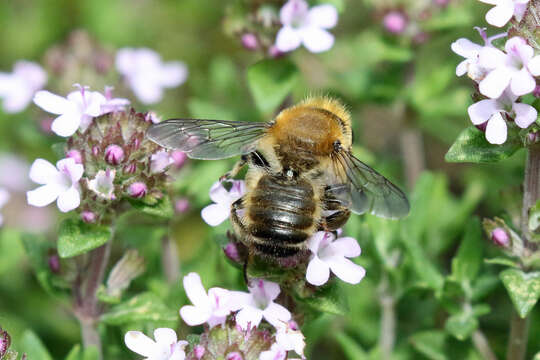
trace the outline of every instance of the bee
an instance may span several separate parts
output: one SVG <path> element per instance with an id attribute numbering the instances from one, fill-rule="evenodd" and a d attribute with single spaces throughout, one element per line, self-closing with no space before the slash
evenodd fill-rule
<path id="1" fill-rule="evenodd" d="M 352 211 L 357 214 L 369 213 L 386 218 L 401 218 L 409 213 L 409 203 L 403 192 L 384 177 L 355 157 L 351 153 L 352 141 L 351 116 L 342 103 L 335 99 L 318 97 L 308 99 L 296 105 L 283 110 L 271 122 L 248 122 L 190 119 L 173 119 L 152 125 L 147 132 L 148 138 L 166 148 L 182 150 L 192 159 L 216 160 L 240 155 L 241 159 L 224 178 L 233 178 L 246 164 L 248 168 L 245 178 L 246 192 L 244 196 L 232 204 L 230 214 L 233 229 L 240 241 L 248 247 L 249 253 L 272 259 L 291 257 L 307 249 L 307 239 L 317 231 L 335 231 L 346 223 Z"/>

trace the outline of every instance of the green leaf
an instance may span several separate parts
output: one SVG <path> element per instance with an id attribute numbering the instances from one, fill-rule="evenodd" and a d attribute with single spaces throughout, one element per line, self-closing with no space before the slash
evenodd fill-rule
<path id="1" fill-rule="evenodd" d="M 466 282 L 469 284 L 476 278 L 482 262 L 482 229 L 478 218 L 473 218 L 467 225 L 464 237 L 457 254 L 452 261 L 452 275 L 458 282 Z"/>
<path id="2" fill-rule="evenodd" d="M 174 211 L 169 196 L 165 195 L 161 198 L 157 199 L 155 203 L 151 204 L 144 202 L 144 198 L 143 200 L 129 198 L 129 200 L 133 207 L 142 212 L 149 215 L 154 216 L 161 218 L 168 219 L 174 215 Z"/>
<path id="3" fill-rule="evenodd" d="M 465 310 L 457 314 L 451 316 L 446 320 L 445 328 L 448 332 L 459 340 L 465 340 L 477 329 L 478 325 L 478 321 L 473 312 L 469 309 L 470 310 Z"/>
<path id="4" fill-rule="evenodd" d="M 334 336 L 335 339 L 340 345 L 346 358 L 352 360 L 368 360 L 368 354 L 362 348 L 359 343 L 355 341 L 355 340 L 345 333 L 341 332 L 337 332 Z"/>
<path id="5" fill-rule="evenodd" d="M 348 312 L 348 307 L 347 300 L 342 291 L 338 282 L 334 280 L 328 283 L 324 286 L 319 287 L 313 292 L 309 292 L 296 289 L 297 299 L 311 308 L 320 312 L 324 312 L 337 315 L 346 315 Z"/>
<path id="6" fill-rule="evenodd" d="M 494 257 L 496 258 L 485 259 L 484 262 L 488 264 L 502 265 L 505 266 L 509 267 L 520 268 L 519 264 L 516 261 L 509 258 L 499 257 Z"/>
<path id="7" fill-rule="evenodd" d="M 419 352 L 428 358 L 432 360 L 446 360 L 450 359 L 445 355 L 445 345 L 447 336 L 445 332 L 437 330 L 430 331 L 424 331 L 416 333 L 410 337 L 410 341 L 413 347 Z"/>
<path id="8" fill-rule="evenodd" d="M 47 263 L 47 254 L 52 245 L 46 241 L 44 236 L 25 234 L 22 239 L 23 244 L 29 259 L 29 262 L 33 268 L 37 279 L 39 283 L 45 291 L 51 295 L 56 295 L 52 284 L 52 276 L 53 276 Z"/>
<path id="9" fill-rule="evenodd" d="M 474 126 L 471 126 L 463 130 L 445 156 L 446 162 L 461 162 L 484 163 L 493 163 L 508 158 L 514 154 L 521 146 L 518 139 L 509 138 L 504 144 L 500 145 L 490 144 L 485 138 L 485 134 Z"/>
<path id="10" fill-rule="evenodd" d="M 19 351 L 22 353 L 26 353 L 28 359 L 52 360 L 52 358 L 48 351 L 45 347 L 42 342 L 35 333 L 30 330 L 25 330 L 21 338 Z"/>
<path id="11" fill-rule="evenodd" d="M 101 225 L 84 223 L 82 220 L 70 218 L 63 221 L 60 226 L 58 242 L 58 253 L 60 257 L 67 258 L 80 255 L 99 247 L 107 242 L 111 237 L 111 230 L 109 227 Z"/>
<path id="12" fill-rule="evenodd" d="M 536 242 L 540 242 L 540 236 L 539 232 L 540 228 L 540 201 L 538 201 L 534 206 L 529 209 L 529 218 L 528 227 L 531 232 L 533 232 L 533 236 L 531 236 L 532 240 Z"/>
<path id="13" fill-rule="evenodd" d="M 81 360 L 81 348 L 80 344 L 76 344 L 70 351 L 66 357 L 65 360 Z"/>
<path id="14" fill-rule="evenodd" d="M 257 107 L 263 114 L 269 114 L 276 110 L 283 101 L 287 95 L 289 95 L 298 80 L 298 70 L 295 64 L 286 58 L 281 59 L 265 59 L 251 66 L 247 72 L 247 81 Z"/>
<path id="15" fill-rule="evenodd" d="M 532 309 L 540 297 L 540 272 L 525 273 L 520 270 L 514 269 L 508 269 L 501 272 L 499 276 L 508 292 L 516 310 L 521 318 L 525 318 Z"/>
<path id="16" fill-rule="evenodd" d="M 540 352 L 536 353 L 536 354 L 533 358 L 533 360 L 540 360 Z"/>
<path id="17" fill-rule="evenodd" d="M 141 321 L 169 321 L 174 322 L 178 320 L 177 311 L 169 309 L 157 295 L 147 292 L 136 296 L 120 304 L 113 307 L 100 318 L 105 323 L 112 325 L 120 325 L 132 322 Z"/>
<path id="18" fill-rule="evenodd" d="M 99 352 L 98 348 L 95 346 L 89 346 L 84 349 L 82 360 L 98 360 L 100 359 Z"/>

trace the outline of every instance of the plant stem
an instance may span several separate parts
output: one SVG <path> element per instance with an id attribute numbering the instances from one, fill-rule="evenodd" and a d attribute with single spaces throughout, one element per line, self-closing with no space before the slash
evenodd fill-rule
<path id="1" fill-rule="evenodd" d="M 390 359 L 392 354 L 395 342 L 396 321 L 395 302 L 395 298 L 390 292 L 389 284 L 386 275 L 382 280 L 379 289 L 379 301 L 381 308 L 381 323 L 379 339 L 379 347 L 382 353 L 382 358 L 386 359 Z"/>
<path id="2" fill-rule="evenodd" d="M 529 322 L 529 318 L 527 317 L 524 319 L 520 317 L 514 309 L 512 313 L 511 323 L 510 338 L 508 345 L 507 354 L 506 360 L 522 360 L 525 358 L 527 345 Z"/>
<path id="3" fill-rule="evenodd" d="M 161 245 L 161 251 L 162 265 L 163 271 L 168 283 L 172 284 L 176 283 L 180 275 L 180 264 L 178 256 L 178 252 L 176 244 L 171 240 L 169 236 L 163 236 Z"/>
<path id="4" fill-rule="evenodd" d="M 425 168 L 425 161 L 424 156 L 422 134 L 418 129 L 409 128 L 405 128 L 400 137 L 400 141 L 401 151 L 405 165 L 405 172 L 408 188 L 412 189 L 421 173 Z"/>
<path id="5" fill-rule="evenodd" d="M 484 360 L 497 360 L 497 358 L 490 346 L 486 337 L 481 330 L 476 330 L 472 336 L 472 340 L 475 347 L 479 353 L 480 353 Z"/>

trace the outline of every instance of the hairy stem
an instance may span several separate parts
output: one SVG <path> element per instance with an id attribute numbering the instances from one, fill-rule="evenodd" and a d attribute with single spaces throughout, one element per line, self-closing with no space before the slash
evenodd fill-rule
<path id="1" fill-rule="evenodd" d="M 527 317 L 524 319 L 519 316 L 515 310 L 513 310 L 511 321 L 510 339 L 508 344 L 507 355 L 506 360 L 522 360 L 525 358 L 527 345 L 529 322 L 529 318 Z"/>
<path id="2" fill-rule="evenodd" d="M 405 165 L 405 172 L 408 188 L 412 189 L 421 173 L 425 168 L 425 161 L 424 156 L 422 134 L 418 129 L 408 128 L 405 128 L 401 135 L 400 141 L 401 151 Z"/>
<path id="3" fill-rule="evenodd" d="M 497 358 L 490 346 L 486 337 L 481 330 L 476 330 L 472 336 L 472 340 L 474 345 L 476 349 L 481 355 L 484 360 L 497 360 Z"/>
<path id="4" fill-rule="evenodd" d="M 180 264 L 178 256 L 178 252 L 176 244 L 171 240 L 169 236 L 163 236 L 161 244 L 161 251 L 162 265 L 163 271 L 168 283 L 172 284 L 176 283 L 179 277 L 180 273 Z"/>
<path id="5" fill-rule="evenodd" d="M 381 323 L 379 339 L 379 347 L 382 353 L 382 358 L 386 359 L 390 359 L 392 354 L 395 342 L 396 321 L 395 302 L 395 298 L 390 292 L 388 281 L 385 276 L 382 281 L 379 290 L 379 301 L 381 308 Z"/>

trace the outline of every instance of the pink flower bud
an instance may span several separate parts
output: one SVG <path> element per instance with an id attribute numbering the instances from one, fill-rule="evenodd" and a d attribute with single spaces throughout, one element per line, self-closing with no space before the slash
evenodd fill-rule
<path id="1" fill-rule="evenodd" d="M 383 21 L 383 25 L 388 32 L 395 34 L 400 34 L 404 31 L 406 27 L 408 22 L 406 16 L 402 12 L 398 11 L 391 11 L 384 16 Z"/>
<path id="2" fill-rule="evenodd" d="M 291 330 L 295 331 L 300 330 L 300 328 L 296 321 L 292 320 L 291 319 L 288 323 L 289 326 Z"/>
<path id="3" fill-rule="evenodd" d="M 186 198 L 179 198 L 175 203 L 175 211 L 180 214 L 183 213 L 185 213 L 189 208 L 189 200 Z"/>
<path id="4" fill-rule="evenodd" d="M 254 50 L 258 48 L 258 40 L 255 34 L 250 33 L 246 33 L 242 35 L 241 40 L 242 45 L 248 50 Z"/>
<path id="5" fill-rule="evenodd" d="M 86 211 L 86 210 L 81 213 L 81 219 L 86 223 L 93 223 L 95 222 L 97 217 L 95 213 L 91 211 Z"/>
<path id="6" fill-rule="evenodd" d="M 496 228 L 492 231 L 491 236 L 491 238 L 494 243 L 499 246 L 504 247 L 508 247 L 510 244 L 510 240 L 509 236 L 506 231 L 502 228 Z"/>
<path id="7" fill-rule="evenodd" d="M 272 45 L 268 50 L 268 55 L 272 58 L 278 58 L 284 55 L 285 53 L 279 50 L 276 46 Z"/>
<path id="8" fill-rule="evenodd" d="M 82 164 L 82 157 L 81 152 L 75 149 L 72 149 L 68 151 L 66 155 L 67 158 L 73 158 L 76 164 Z"/>
<path id="9" fill-rule="evenodd" d="M 447 6 L 450 2 L 450 0 L 434 0 L 434 3 L 439 6 L 443 7 Z"/>
<path id="10" fill-rule="evenodd" d="M 539 133 L 537 132 L 532 132 L 527 134 L 528 139 L 531 144 L 537 142 L 539 139 Z"/>
<path id="11" fill-rule="evenodd" d="M 200 345 L 196 345 L 194 348 L 194 353 L 197 359 L 201 359 L 204 355 L 205 353 L 205 349 L 204 347 Z"/>
<path id="12" fill-rule="evenodd" d="M 10 335 L 0 327 L 0 360 L 6 354 L 9 347 L 10 347 L 11 341 Z"/>
<path id="13" fill-rule="evenodd" d="M 51 134 L 53 133 L 51 127 L 52 127 L 53 119 L 48 117 L 43 119 L 40 122 L 40 127 L 42 131 L 46 134 Z"/>
<path id="14" fill-rule="evenodd" d="M 234 262 L 239 263 L 240 263 L 242 259 L 240 257 L 237 245 L 233 242 L 229 242 L 225 247 L 223 250 L 225 254 L 228 258 Z"/>
<path id="15" fill-rule="evenodd" d="M 180 169 L 184 164 L 186 162 L 187 156 L 184 152 L 177 150 L 175 151 L 173 151 L 170 155 L 174 163 L 174 166 L 178 169 Z"/>
<path id="16" fill-rule="evenodd" d="M 53 255 L 49 256 L 48 260 L 48 264 L 50 269 L 52 273 L 57 274 L 60 272 L 60 261 L 58 255 L 54 254 L 56 255 Z"/>
<path id="17" fill-rule="evenodd" d="M 540 85 L 536 85 L 535 89 L 533 90 L 533 94 L 536 98 L 540 98 Z"/>
<path id="18" fill-rule="evenodd" d="M 109 164 L 113 165 L 117 165 L 123 161 L 124 159 L 124 150 L 119 146 L 115 144 L 113 144 L 108 146 L 105 150 L 105 159 Z"/>
<path id="19" fill-rule="evenodd" d="M 99 154 L 100 150 L 98 146 L 93 146 L 92 148 L 92 152 L 93 156 L 97 157 Z"/>
<path id="20" fill-rule="evenodd" d="M 226 355 L 226 360 L 243 360 L 243 358 L 241 354 L 237 352 L 232 352 Z"/>
<path id="21" fill-rule="evenodd" d="M 127 165 L 123 168 L 123 173 L 127 174 L 131 174 L 135 173 L 137 167 L 135 163 L 131 163 Z"/>
<path id="22" fill-rule="evenodd" d="M 147 192 L 147 185 L 142 182 L 136 182 L 134 183 L 133 183 L 129 186 L 128 191 L 129 195 L 135 198 L 141 198 L 145 196 Z"/>

